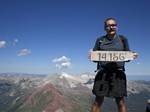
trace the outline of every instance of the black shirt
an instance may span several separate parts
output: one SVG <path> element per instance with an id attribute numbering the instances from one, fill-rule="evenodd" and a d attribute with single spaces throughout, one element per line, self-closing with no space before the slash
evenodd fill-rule
<path id="1" fill-rule="evenodd" d="M 128 43 L 127 38 L 123 37 L 125 36 L 119 35 L 115 35 L 115 37 L 114 38 L 110 38 L 106 35 L 98 38 L 97 39 L 95 45 L 93 49 L 93 51 L 101 50 L 106 51 L 129 51 L 129 47 Z M 106 62 L 100 61 L 102 62 L 98 62 L 98 66 L 97 69 L 100 69 L 100 67 L 105 67 L 111 69 L 120 69 L 124 70 L 124 63 L 126 62 Z"/>

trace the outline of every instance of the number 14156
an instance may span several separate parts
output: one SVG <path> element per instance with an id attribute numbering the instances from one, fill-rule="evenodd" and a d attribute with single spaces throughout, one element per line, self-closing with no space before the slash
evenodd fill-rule
<path id="1" fill-rule="evenodd" d="M 125 61 L 125 59 L 126 53 L 98 53 L 99 60 L 102 61 Z"/>

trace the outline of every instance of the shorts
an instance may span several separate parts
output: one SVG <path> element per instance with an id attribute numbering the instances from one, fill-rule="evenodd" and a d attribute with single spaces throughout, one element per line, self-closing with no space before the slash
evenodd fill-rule
<path id="1" fill-rule="evenodd" d="M 95 78 L 92 92 L 97 96 L 116 97 L 114 98 L 119 97 L 127 96 L 127 92 L 126 79 L 126 75 L 123 70 L 108 71 L 108 70 L 103 69 L 99 71 L 98 71 Z"/>

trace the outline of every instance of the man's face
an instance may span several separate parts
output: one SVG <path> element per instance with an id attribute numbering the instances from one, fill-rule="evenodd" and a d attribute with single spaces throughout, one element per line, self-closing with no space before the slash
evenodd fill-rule
<path id="1" fill-rule="evenodd" d="M 105 30 L 107 33 L 108 34 L 112 35 L 116 34 L 117 29 L 117 25 L 116 21 L 115 21 L 111 19 L 106 22 Z"/>

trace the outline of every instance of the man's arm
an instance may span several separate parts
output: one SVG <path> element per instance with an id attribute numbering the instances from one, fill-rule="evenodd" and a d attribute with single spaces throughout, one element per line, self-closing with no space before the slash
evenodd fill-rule
<path id="1" fill-rule="evenodd" d="M 100 38 L 97 38 L 97 39 L 94 46 L 93 51 L 101 50 L 100 49 Z M 99 68 L 100 70 L 100 62 L 96 61 L 92 61 L 96 63 L 97 63 L 97 70 L 94 71 L 96 72 Z"/>
<path id="2" fill-rule="evenodd" d="M 99 44 L 100 39 L 98 37 L 97 39 L 94 46 L 93 51 L 101 50 L 100 49 L 100 45 L 99 47 L 100 42 Z"/>

